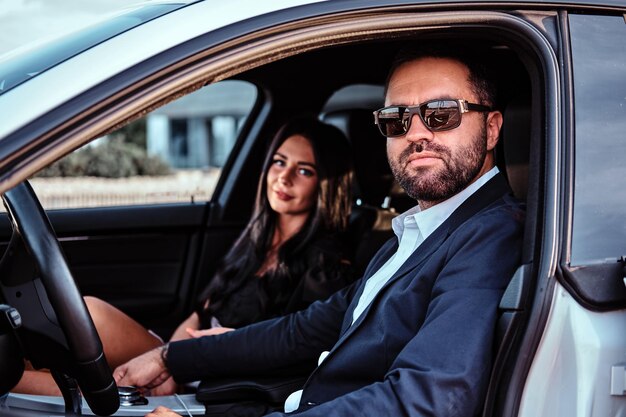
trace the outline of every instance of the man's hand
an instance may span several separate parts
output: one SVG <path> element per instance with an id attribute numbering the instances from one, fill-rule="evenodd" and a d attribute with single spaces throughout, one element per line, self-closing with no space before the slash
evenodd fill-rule
<path id="1" fill-rule="evenodd" d="M 170 409 L 162 406 L 159 406 L 154 410 L 146 415 L 145 417 L 181 417 L 180 415 L 174 412 Z"/>
<path id="2" fill-rule="evenodd" d="M 192 328 L 187 328 L 186 331 L 191 337 L 196 338 L 207 336 L 211 336 L 221 334 L 235 330 L 236 329 L 224 327 L 213 327 L 215 328 L 197 330 Z"/>
<path id="3" fill-rule="evenodd" d="M 146 395 L 153 396 L 160 396 L 171 395 L 179 392 L 179 388 L 171 375 L 167 380 L 160 385 L 156 387 L 149 390 Z"/>
<path id="4" fill-rule="evenodd" d="M 166 344 L 143 354 L 116 368 L 113 375 L 118 386 L 137 386 L 142 392 L 160 386 L 170 378 L 170 374 L 164 362 L 164 357 L 167 351 L 168 345 Z"/>

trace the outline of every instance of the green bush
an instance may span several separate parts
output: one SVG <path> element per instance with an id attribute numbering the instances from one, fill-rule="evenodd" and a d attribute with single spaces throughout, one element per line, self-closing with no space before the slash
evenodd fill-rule
<path id="1" fill-rule="evenodd" d="M 39 172 L 37 176 L 44 177 L 72 177 L 89 176 L 111 178 L 120 178 L 138 175 L 166 175 L 171 173 L 171 169 L 161 158 L 148 155 L 145 150 L 135 144 L 123 142 L 119 140 L 109 140 L 104 143 L 93 146 L 89 146 L 76 151 Z"/>

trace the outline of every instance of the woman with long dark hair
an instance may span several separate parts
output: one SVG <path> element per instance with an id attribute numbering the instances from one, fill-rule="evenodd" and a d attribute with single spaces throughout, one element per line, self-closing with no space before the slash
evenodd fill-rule
<path id="1" fill-rule="evenodd" d="M 347 284 L 348 262 L 341 257 L 342 251 L 337 236 L 346 228 L 351 204 L 350 197 L 351 169 L 349 145 L 339 130 L 313 119 L 297 119 L 283 126 L 274 139 L 264 165 L 263 175 L 259 183 L 254 213 L 246 228 L 226 257 L 220 269 L 201 297 L 197 312 L 202 328 L 209 328 L 211 319 L 229 327 L 237 327 L 302 309 L 316 299 L 324 298 Z"/>
<path id="2" fill-rule="evenodd" d="M 209 284 L 199 297 L 195 311 L 176 329 L 170 340 L 218 334 L 252 323 L 297 311 L 304 308 L 313 301 L 325 298 L 352 281 L 351 264 L 344 258 L 340 236 L 347 226 L 351 204 L 350 194 L 352 171 L 350 147 L 347 140 L 338 129 L 312 118 L 298 118 L 282 126 L 273 139 L 265 161 L 257 192 L 255 207 L 249 223 L 223 260 Z M 112 369 L 164 342 L 124 313 L 104 301 L 91 297 L 84 297 L 102 341 L 109 365 Z M 28 370 L 14 391 L 52 395 L 60 393 L 48 373 Z M 153 395 L 169 393 L 176 388 L 172 379 L 169 384 L 165 384 Z"/>

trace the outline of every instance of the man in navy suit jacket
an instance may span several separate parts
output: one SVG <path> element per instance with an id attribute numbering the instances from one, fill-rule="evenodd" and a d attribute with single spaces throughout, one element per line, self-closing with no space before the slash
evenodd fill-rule
<path id="1" fill-rule="evenodd" d="M 505 180 L 495 167 L 494 154 L 503 115 L 493 109 L 495 90 L 482 67 L 462 52 L 442 50 L 434 52 L 412 51 L 400 55 L 391 70 L 386 89 L 386 107 L 375 112 L 375 120 L 387 140 L 388 157 L 395 178 L 419 205 L 394 219 L 393 226 L 396 237 L 385 244 L 370 263 L 362 279 L 324 301 L 315 303 L 303 311 L 220 335 L 175 342 L 145 354 L 118 368 L 114 374 L 119 383 L 153 388 L 172 376 L 179 382 L 223 376 L 247 376 L 268 373 L 318 359 L 319 363 L 300 392 L 293 393 L 286 407 L 303 416 L 475 416 L 480 411 L 490 374 L 494 332 L 498 303 L 520 259 L 524 214 L 521 204 L 513 198 Z M 174 415 L 167 409 L 157 409 L 155 415 Z"/>

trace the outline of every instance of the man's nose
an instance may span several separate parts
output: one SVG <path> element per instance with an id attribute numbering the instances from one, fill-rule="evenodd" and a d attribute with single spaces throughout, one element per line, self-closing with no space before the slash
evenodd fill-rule
<path id="1" fill-rule="evenodd" d="M 432 141 L 434 137 L 434 133 L 427 128 L 422 120 L 418 114 L 413 114 L 410 122 L 408 131 L 405 135 L 406 140 L 412 142 L 417 142 L 426 140 L 428 141 Z"/>

